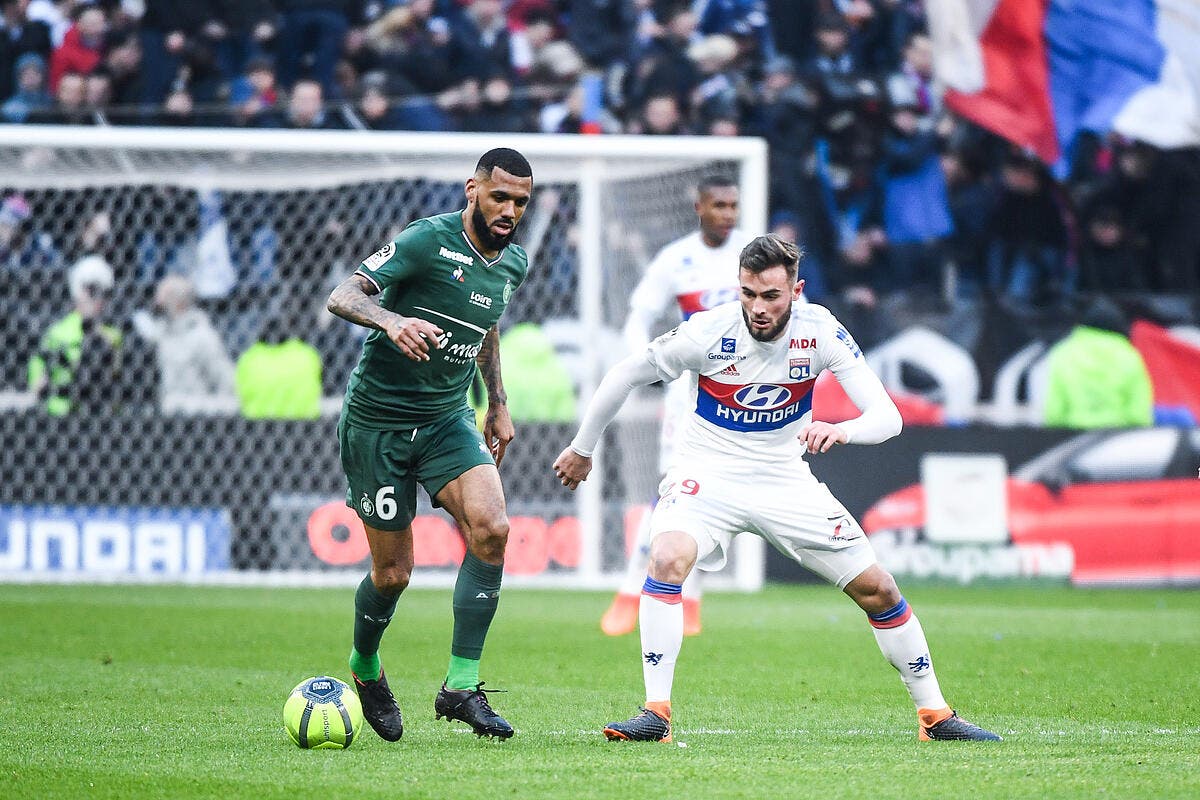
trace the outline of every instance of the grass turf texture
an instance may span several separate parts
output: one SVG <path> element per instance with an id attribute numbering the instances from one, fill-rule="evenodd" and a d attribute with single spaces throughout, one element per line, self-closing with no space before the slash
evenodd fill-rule
<path id="1" fill-rule="evenodd" d="M 288 741 L 280 711 L 291 687 L 309 675 L 346 675 L 353 590 L 272 590 L 224 588 L 0 585 L 0 710 L 7 732 L 0 754 L 0 795 L 6 798 L 199 797 L 407 798 L 836 797 L 1200 797 L 1200 592 L 1088 591 L 1046 587 L 908 587 L 906 593 L 926 628 L 944 691 L 964 716 L 1006 736 L 1002 744 L 918 743 L 911 705 L 894 671 L 882 659 L 861 613 L 835 591 L 822 587 L 772 588 L 759 595 L 709 595 L 701 637 L 686 639 L 675 686 L 677 745 L 607 743 L 599 729 L 634 712 L 642 697 L 638 637 L 605 638 L 596 626 L 608 594 L 507 590 L 482 662 L 485 681 L 510 693 L 493 696 L 494 706 L 518 728 L 509 743 L 478 740 L 459 723 L 434 722 L 432 702 L 444 671 L 450 634 L 450 591 L 412 591 L 404 597 L 383 645 L 382 659 L 406 720 L 404 739 L 389 745 L 367 729 L 348 751 L 302 751 Z"/>

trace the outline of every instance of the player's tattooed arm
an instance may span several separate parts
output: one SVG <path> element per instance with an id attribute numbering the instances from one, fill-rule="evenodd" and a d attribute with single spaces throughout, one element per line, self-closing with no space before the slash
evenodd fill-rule
<path id="1" fill-rule="evenodd" d="M 488 404 L 483 427 L 483 436 L 498 466 L 503 458 L 507 445 L 514 438 L 515 430 L 506 403 L 506 397 L 501 377 L 498 329 L 494 326 L 484 336 L 476 362 L 487 392 Z"/>
<path id="2" fill-rule="evenodd" d="M 429 347 L 440 347 L 438 338 L 443 331 L 437 326 L 419 318 L 405 317 L 383 308 L 373 296 L 378 293 L 378 289 L 370 280 L 359 274 L 355 273 L 333 290 L 327 302 L 327 308 L 331 313 L 356 324 L 383 331 L 404 355 L 415 361 L 429 361 Z"/>
<path id="3" fill-rule="evenodd" d="M 503 385 L 501 374 L 498 327 L 494 326 L 484 335 L 476 361 L 486 389 L 489 404 L 505 405 L 507 400 Z"/>

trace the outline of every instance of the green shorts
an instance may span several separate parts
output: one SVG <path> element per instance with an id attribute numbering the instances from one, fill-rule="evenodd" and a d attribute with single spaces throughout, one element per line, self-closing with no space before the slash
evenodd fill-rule
<path id="1" fill-rule="evenodd" d="M 357 427 L 343 418 L 338 427 L 342 465 L 348 481 L 347 505 L 354 509 L 366 525 L 379 530 L 399 531 L 408 527 L 416 515 L 416 486 L 419 481 L 437 507 L 436 496 L 448 483 L 474 467 L 495 462 L 475 424 L 474 412 L 467 408 L 462 414 L 452 414 L 421 427 L 383 431 Z"/>

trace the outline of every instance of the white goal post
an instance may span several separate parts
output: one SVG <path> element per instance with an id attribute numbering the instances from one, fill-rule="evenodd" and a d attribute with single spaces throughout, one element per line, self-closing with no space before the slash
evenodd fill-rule
<path id="1" fill-rule="evenodd" d="M 517 238 L 531 254 L 531 278 L 514 299 L 516 320 L 541 324 L 572 373 L 581 411 L 607 367 L 620 355 L 618 338 L 631 288 L 655 250 L 696 227 L 693 190 L 699 178 L 717 169 L 734 175 L 741 188 L 741 226 L 754 233 L 767 230 L 767 147 L 757 138 L 394 133 L 331 131 L 0 126 L 0 202 L 16 197 L 30 210 L 18 243 L 26 249 L 43 242 L 50 275 L 60 275 L 88 247 L 85 228 L 103 216 L 109 227 L 100 249 L 119 277 L 114 311 L 123 318 L 146 305 L 155 280 L 174 271 L 191 276 L 235 359 L 267 315 L 292 293 L 304 308 L 363 257 L 414 218 L 458 208 L 463 184 L 480 153 L 501 145 L 522 151 L 534 168 L 535 197 Z M 94 430 L 95 420 L 62 422 L 74 442 L 106 442 L 92 462 L 71 457 L 71 444 L 40 439 L 29 430 L 36 403 L 22 382 L 34 331 L 69 310 L 60 286 L 38 279 L 36 267 L 5 284 L 4 311 L 10 322 L 0 334 L 25 336 L 0 357 L 1 450 L 47 448 L 45 458 L 88 470 L 76 479 L 94 485 L 60 502 L 44 471 L 16 469 L 21 486 L 1 497 L 0 580 L 179 580 L 205 583 L 348 584 L 361 578 L 361 564 L 306 564 L 304 529 L 281 535 L 275 528 L 312 525 L 311 506 L 338 499 L 323 483 L 304 487 L 262 485 L 262 513 L 272 513 L 271 531 L 243 531 L 246 515 L 231 511 L 243 496 L 216 488 L 221 454 L 175 477 L 189 488 L 142 501 L 128 466 L 140 458 L 170 459 L 170 453 L 147 453 Z M 577 551 L 564 539 L 561 559 L 505 578 L 508 585 L 613 587 L 623 569 L 626 529 L 653 492 L 659 406 L 656 393 L 635 394 L 598 453 L 592 478 L 575 493 L 549 493 L 544 484 L 565 429 L 518 424 L 512 469 L 502 469 L 511 516 L 551 523 L 566 513 L 577 521 Z M 204 545 L 162 546 L 164 559 L 139 562 L 136 521 L 157 509 L 173 520 L 198 507 L 216 519 L 226 512 L 230 551 L 212 569 L 186 561 Z M 757 537 L 739 536 L 727 573 L 705 582 L 715 588 L 759 589 L 764 578 L 763 544 Z M 127 522 L 129 541 L 96 542 L 88 513 L 123 508 L 129 519 L 102 518 L 110 532 Z M 257 451 L 283 451 L 278 429 L 241 426 L 235 438 L 256 438 Z M 195 431 L 194 420 L 175 412 L 154 423 L 168 452 L 174 427 Z M 454 580 L 453 569 L 418 569 L 413 585 L 446 585 Z M 341 394 L 327 389 L 323 420 L 335 419 Z M 219 443 L 221 411 L 209 409 L 204 425 Z M 295 454 L 312 470 L 329 471 L 329 458 Z M 66 507 L 60 520 L 45 509 Z M 128 564 L 111 555 L 131 552 Z M 99 546 L 94 565 L 84 561 Z"/>

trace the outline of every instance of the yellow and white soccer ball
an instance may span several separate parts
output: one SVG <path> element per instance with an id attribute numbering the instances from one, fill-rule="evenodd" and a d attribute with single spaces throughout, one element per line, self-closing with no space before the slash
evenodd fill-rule
<path id="1" fill-rule="evenodd" d="M 347 749 L 356 739 L 363 725 L 363 715 L 359 698 L 349 685 L 338 679 L 326 675 L 304 680 L 293 689 L 284 706 L 284 724 L 290 739 L 301 748 L 332 749 Z"/>

